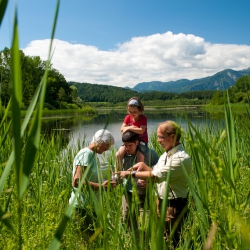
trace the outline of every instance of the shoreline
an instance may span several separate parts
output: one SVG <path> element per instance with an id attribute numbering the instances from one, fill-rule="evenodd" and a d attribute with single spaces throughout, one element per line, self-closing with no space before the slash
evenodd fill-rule
<path id="1" fill-rule="evenodd" d="M 62 118 L 77 117 L 81 116 L 86 117 L 93 117 L 99 114 L 103 114 L 107 113 L 111 111 L 126 113 L 126 109 L 124 108 L 114 108 L 111 107 L 107 108 L 99 108 L 95 110 L 97 110 L 97 114 L 92 114 L 94 115 L 88 114 L 84 115 L 84 113 L 82 113 L 76 112 L 78 111 L 68 113 L 68 114 L 62 114 L 62 110 L 58 110 L 58 114 L 50 115 L 52 116 L 48 115 L 47 114 L 42 116 L 42 119 L 49 119 Z M 161 112 L 162 111 L 181 110 L 189 110 L 201 108 L 201 106 L 178 106 L 174 107 L 145 107 L 145 111 L 143 112 L 152 111 L 157 111 Z M 66 110 L 65 110 L 65 113 L 68 111 Z"/>

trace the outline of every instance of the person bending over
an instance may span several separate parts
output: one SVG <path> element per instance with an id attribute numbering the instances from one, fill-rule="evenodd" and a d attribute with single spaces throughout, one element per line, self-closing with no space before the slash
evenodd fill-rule
<path id="1" fill-rule="evenodd" d="M 108 150 L 109 150 L 110 146 L 114 144 L 114 138 L 112 134 L 107 130 L 102 129 L 97 131 L 94 135 L 91 143 L 89 146 L 82 149 L 78 152 L 74 159 L 73 165 L 72 176 L 72 187 L 73 189 L 69 201 L 70 205 L 72 202 L 77 212 L 80 216 L 85 217 L 84 225 L 82 229 L 84 230 L 90 227 L 92 231 L 94 222 L 92 214 L 96 215 L 95 212 L 91 213 L 90 212 L 87 207 L 89 206 L 93 208 L 93 201 L 88 188 L 86 187 L 88 186 L 93 190 L 96 198 L 99 199 L 100 191 L 102 189 L 106 190 L 110 182 L 111 189 L 115 187 L 117 183 L 111 180 L 112 181 L 107 180 L 102 183 L 100 164 L 98 159 L 97 154 L 101 154 Z M 79 193 L 77 193 L 79 184 L 82 183 L 82 188 Z M 87 174 L 84 182 L 81 181 L 83 174 Z M 85 185 L 88 183 L 90 185 Z"/>

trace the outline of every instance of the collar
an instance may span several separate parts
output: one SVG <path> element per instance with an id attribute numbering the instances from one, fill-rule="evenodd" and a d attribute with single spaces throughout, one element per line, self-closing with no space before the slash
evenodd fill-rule
<path id="1" fill-rule="evenodd" d="M 167 157 L 169 157 L 176 153 L 181 147 L 182 149 L 182 144 L 181 143 L 179 144 L 178 145 L 174 147 L 170 150 L 167 152 L 165 153 L 167 153 Z"/>
<path id="2" fill-rule="evenodd" d="M 131 155 L 133 154 L 128 154 L 126 151 L 125 155 L 128 156 L 132 156 L 137 157 L 138 151 L 140 150 L 137 149 L 135 153 L 136 154 Z"/>

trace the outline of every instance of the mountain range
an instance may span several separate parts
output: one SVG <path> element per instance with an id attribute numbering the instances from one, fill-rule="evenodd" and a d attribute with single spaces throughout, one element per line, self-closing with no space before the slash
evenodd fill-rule
<path id="1" fill-rule="evenodd" d="M 167 92 L 182 93 L 191 91 L 204 90 L 225 90 L 234 85 L 238 78 L 242 77 L 244 75 L 250 75 L 250 66 L 249 68 L 237 71 L 230 69 L 226 69 L 215 74 L 214 75 L 203 78 L 191 80 L 186 79 L 182 79 L 175 81 L 164 82 L 158 81 L 144 82 L 138 83 L 134 88 L 125 87 L 128 89 L 134 90 L 138 92 L 149 92 L 154 91 Z"/>

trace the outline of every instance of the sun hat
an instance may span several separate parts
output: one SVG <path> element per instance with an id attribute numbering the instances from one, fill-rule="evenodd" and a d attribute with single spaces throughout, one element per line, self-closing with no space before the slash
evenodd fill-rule
<path id="1" fill-rule="evenodd" d="M 114 138 L 110 131 L 103 129 L 99 130 L 94 134 L 92 141 L 93 144 L 93 142 L 98 143 L 103 142 L 107 144 L 113 145 L 114 143 Z"/>
<path id="2" fill-rule="evenodd" d="M 140 106 L 138 101 L 134 99 L 133 99 L 129 101 L 128 105 Z"/>

